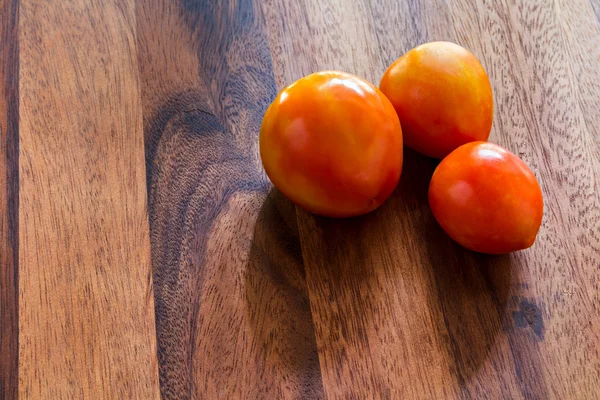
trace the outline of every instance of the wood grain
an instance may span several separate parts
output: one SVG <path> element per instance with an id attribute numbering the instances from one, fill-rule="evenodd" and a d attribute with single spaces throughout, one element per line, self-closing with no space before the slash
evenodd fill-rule
<path id="1" fill-rule="evenodd" d="M 134 11 L 133 1 L 81 1 L 49 2 L 38 0 L 22 0 L 20 4 L 20 70 L 19 101 L 20 175 L 19 198 L 19 397 L 60 399 L 87 398 L 155 398 L 159 397 L 153 298 L 145 183 L 142 113 L 139 90 Z"/>
<path id="2" fill-rule="evenodd" d="M 275 94 L 268 44 L 260 11 L 254 1 L 180 1 L 153 0 L 137 2 L 137 15 L 148 185 L 152 257 L 156 302 L 156 318 L 162 396 L 171 399 L 204 398 L 301 398 L 314 399 L 323 397 L 313 325 L 309 308 L 294 208 L 276 192 L 272 191 L 260 164 L 257 145 L 258 132 L 263 113 Z"/>
<path id="3" fill-rule="evenodd" d="M 38 0 L 0 0 L 0 398 L 218 399 L 223 398 L 268 399 L 599 399 L 600 393 L 600 84 L 596 66 L 600 63 L 600 2 L 596 0 L 298 0 L 73 0 L 57 2 Z M 452 40 L 472 50 L 488 71 L 495 94 L 495 121 L 490 139 L 516 153 L 532 167 L 544 191 L 545 215 L 536 244 L 527 250 L 499 257 L 470 253 L 450 240 L 437 224 L 427 205 L 428 184 L 437 162 L 406 149 L 401 184 L 382 208 L 366 216 L 343 220 L 315 217 L 294 206 L 271 186 L 261 167 L 257 139 L 263 113 L 279 89 L 305 75 L 322 69 L 342 69 L 377 83 L 388 65 L 413 46 L 432 40 Z"/>
<path id="4" fill-rule="evenodd" d="M 18 4 L 16 0 L 1 0 L 0 5 L 0 399 L 16 398 L 18 377 L 18 114 Z"/>

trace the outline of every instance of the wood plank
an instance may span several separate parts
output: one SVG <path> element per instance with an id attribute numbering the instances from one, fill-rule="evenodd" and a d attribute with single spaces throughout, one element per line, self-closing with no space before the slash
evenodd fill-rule
<path id="1" fill-rule="evenodd" d="M 0 0 L 0 398 L 5 399 L 16 398 L 18 377 L 18 213 L 18 30 L 18 0 Z"/>
<path id="2" fill-rule="evenodd" d="M 271 189 L 260 164 L 257 139 L 262 115 L 276 94 L 263 21 L 255 1 L 213 1 L 179 2 L 152 0 L 137 2 L 139 56 L 142 84 L 152 254 L 162 397 L 172 399 L 207 398 L 322 398 L 323 392 L 293 205 Z"/>
<path id="3" fill-rule="evenodd" d="M 596 78 L 589 66 L 598 60 L 594 42 L 598 33 L 589 4 L 506 1 L 382 1 L 345 3 L 335 0 L 315 0 L 298 3 L 269 0 L 264 5 L 278 88 L 317 69 L 336 68 L 359 74 L 376 83 L 389 63 L 419 43 L 432 40 L 454 40 L 473 50 L 489 71 L 495 92 L 496 114 L 491 139 L 524 157 L 541 180 L 546 200 L 546 212 L 539 238 L 534 248 L 503 257 L 482 256 L 463 249 L 451 241 L 436 224 L 427 205 L 427 186 L 436 163 L 407 150 L 403 174 L 398 190 L 382 208 L 371 215 L 347 221 L 326 220 L 298 212 L 299 228 L 325 391 L 329 398 L 549 398 L 592 398 L 597 394 L 599 353 L 600 303 L 598 288 L 600 203 L 597 131 L 599 127 Z"/>
<path id="4" fill-rule="evenodd" d="M 19 396 L 23 398 L 159 398 L 151 266 L 145 180 L 142 116 L 139 88 L 133 0 L 47 2 L 42 0 L 22 0 L 20 12 L 20 100 L 19 319 Z"/>
<path id="5" fill-rule="evenodd" d="M 533 167 L 543 187 L 546 211 L 538 242 L 531 250 L 518 253 L 514 269 L 528 289 L 511 290 L 511 303 L 515 330 L 508 337 L 522 396 L 528 398 L 590 398 L 597 394 L 600 375 L 600 310 L 596 307 L 600 302 L 600 275 L 600 193 L 598 189 L 600 144 L 595 140 L 600 124 L 595 111 L 593 116 L 588 114 L 593 108 L 598 109 L 596 74 L 587 67 L 600 54 L 592 43 L 599 38 L 598 25 L 588 2 L 481 2 L 474 20 L 463 19 L 464 23 L 454 24 L 461 39 L 480 52 L 493 74 L 497 102 L 496 129 L 492 138 L 520 155 Z M 470 7 L 467 2 L 452 1 L 454 15 L 465 15 L 465 9 Z M 538 318 L 528 321 L 520 320 L 523 308 L 533 310 Z M 519 327 L 529 330 L 530 339 Z M 583 314 L 575 310 L 587 310 Z"/>

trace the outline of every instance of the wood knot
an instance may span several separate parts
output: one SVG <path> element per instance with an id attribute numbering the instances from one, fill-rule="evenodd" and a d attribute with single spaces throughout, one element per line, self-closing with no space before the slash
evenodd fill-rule
<path id="1" fill-rule="evenodd" d="M 539 340 L 543 340 L 544 328 L 542 313 L 538 306 L 532 301 L 523 298 L 519 303 L 519 310 L 512 313 L 515 324 L 520 328 L 531 328 Z"/>

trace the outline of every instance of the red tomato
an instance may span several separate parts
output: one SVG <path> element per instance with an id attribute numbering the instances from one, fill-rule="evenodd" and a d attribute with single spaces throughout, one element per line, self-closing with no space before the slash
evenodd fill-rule
<path id="1" fill-rule="evenodd" d="M 498 254 L 506 253 L 530 247 L 534 242 L 542 220 L 543 210 L 543 201 L 541 189 L 533 173 L 521 159 L 498 145 L 485 142 L 472 142 L 458 148 L 441 161 L 434 173 L 429 188 L 429 202 L 434 215 L 441 226 L 455 241 L 467 248 L 481 253 Z"/>
<path id="2" fill-rule="evenodd" d="M 442 158 L 461 145 L 473 141 L 487 140 L 491 130 L 493 115 L 493 102 L 491 86 L 486 72 L 473 54 L 459 45 L 447 42 L 432 42 L 416 47 L 394 62 L 385 73 L 380 84 L 381 91 L 390 99 L 396 110 L 401 122 L 406 146 L 430 157 Z"/>
<path id="3" fill-rule="evenodd" d="M 364 80 L 351 74 L 335 71 L 323 71 L 306 76 L 285 88 L 268 108 L 264 117 L 260 134 L 260 152 L 265 171 L 275 186 L 293 202 L 311 212 L 325 216 L 338 217 L 356 216 L 374 210 L 392 193 L 400 177 L 402 165 L 402 133 L 399 120 L 390 102 L 376 87 Z"/>

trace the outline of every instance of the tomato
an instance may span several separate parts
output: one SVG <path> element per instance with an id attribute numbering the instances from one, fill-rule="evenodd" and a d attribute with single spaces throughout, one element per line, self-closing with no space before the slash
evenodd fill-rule
<path id="1" fill-rule="evenodd" d="M 467 248 L 481 253 L 500 254 L 527 248 L 533 244 L 541 224 L 543 212 L 543 201 L 541 189 L 533 173 L 520 158 L 498 145 L 485 142 L 473 142 L 461 146 L 443 159 L 436 169 L 431 180 L 429 190 L 429 201 L 433 214 L 443 229 L 457 242 Z"/>
<path id="2" fill-rule="evenodd" d="M 487 140 L 491 130 L 493 115 L 493 102 L 491 85 L 485 70 L 473 54 L 457 44 L 446 42 L 432 42 L 414 48 L 393 63 L 385 73 L 380 83 L 380 89 L 389 98 L 396 110 L 401 122 L 406 146 L 430 157 L 442 158 L 461 145 L 473 141 Z"/>
<path id="3" fill-rule="evenodd" d="M 323 71 L 306 76 L 282 90 L 266 111 L 260 131 L 260 153 L 264 168 L 271 181 L 284 195 L 298 205 L 313 213 L 333 217 L 344 217 L 360 215 L 374 210 L 392 193 L 400 177 L 402 166 L 402 133 L 399 120 L 389 100 L 372 84 L 354 75 L 336 71 Z"/>

